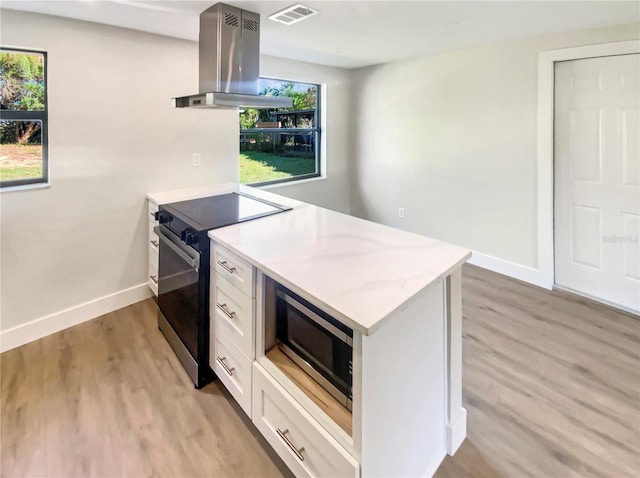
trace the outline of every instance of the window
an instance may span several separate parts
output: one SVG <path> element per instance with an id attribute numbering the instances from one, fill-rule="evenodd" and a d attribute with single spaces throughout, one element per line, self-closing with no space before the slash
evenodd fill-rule
<path id="1" fill-rule="evenodd" d="M 240 180 L 241 184 L 261 185 L 320 176 L 320 85 L 283 80 L 260 78 L 260 95 L 271 96 L 287 96 L 292 98 L 294 107 L 259 110 L 255 109 L 240 110 Z"/>
<path id="2" fill-rule="evenodd" d="M 47 141 L 46 53 L 6 48 L 0 48 L 0 187 L 18 186 L 37 183 L 44 183 L 48 182 Z"/>

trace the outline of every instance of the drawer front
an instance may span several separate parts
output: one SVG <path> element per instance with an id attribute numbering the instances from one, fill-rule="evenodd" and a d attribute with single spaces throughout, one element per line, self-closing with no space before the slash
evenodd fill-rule
<path id="1" fill-rule="evenodd" d="M 254 298 L 254 268 L 247 262 L 231 252 L 212 241 L 211 245 L 212 247 L 211 258 L 212 264 L 216 272 L 218 272 L 226 279 L 250 298 Z"/>
<path id="2" fill-rule="evenodd" d="M 151 220 L 149 223 L 149 232 L 148 236 L 149 240 L 149 244 L 154 247 L 157 251 L 158 250 L 159 240 L 158 235 L 155 233 L 154 228 L 154 224 Z"/>
<path id="3" fill-rule="evenodd" d="M 158 283 L 157 285 L 158 277 L 158 253 L 151 245 L 149 248 L 149 265 L 148 280 L 149 286 L 153 292 L 157 296 L 158 294 Z"/>
<path id="4" fill-rule="evenodd" d="M 247 357 L 253 359 L 255 355 L 254 350 L 254 304 L 255 300 L 248 297 L 230 283 L 219 273 L 212 271 L 210 302 L 210 318 L 216 322 L 216 333 L 223 333 L 240 348 Z"/>
<path id="5" fill-rule="evenodd" d="M 254 362 L 253 371 L 252 421 L 294 474 L 298 477 L 304 476 L 315 477 L 359 477 L 359 463 L 331 437 L 287 392 L 268 375 L 261 366 Z"/>
<path id="6" fill-rule="evenodd" d="M 215 330 L 215 322 L 211 328 L 211 344 L 213 344 L 210 356 L 210 365 L 220 380 L 249 417 L 251 417 L 251 395 L 252 391 L 251 382 L 251 365 L 252 361 L 247 357 L 231 342 L 225 339 L 223 334 L 218 334 Z"/>
<path id="7" fill-rule="evenodd" d="M 151 201 L 148 201 L 148 210 L 149 216 L 150 221 L 153 221 L 157 226 L 157 222 L 155 220 L 155 212 L 157 212 L 159 208 L 158 204 L 155 203 Z"/>

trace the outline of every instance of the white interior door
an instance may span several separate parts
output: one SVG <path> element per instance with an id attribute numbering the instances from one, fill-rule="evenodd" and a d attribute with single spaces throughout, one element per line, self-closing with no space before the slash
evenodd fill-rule
<path id="1" fill-rule="evenodd" d="M 558 62 L 555 66 L 555 120 L 554 125 L 555 203 L 555 281 L 557 285 L 636 312 L 640 310 L 640 140 L 639 136 L 640 86 L 639 80 L 640 55 L 634 54 Z"/>

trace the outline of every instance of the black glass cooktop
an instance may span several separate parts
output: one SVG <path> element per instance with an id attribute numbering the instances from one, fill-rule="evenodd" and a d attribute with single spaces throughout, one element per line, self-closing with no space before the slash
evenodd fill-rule
<path id="1" fill-rule="evenodd" d="M 192 228 L 200 232 L 222 227 L 286 211 L 292 208 L 273 203 L 241 193 L 230 193 L 226 194 L 189 200 L 164 205 L 160 208 L 178 217 Z"/>

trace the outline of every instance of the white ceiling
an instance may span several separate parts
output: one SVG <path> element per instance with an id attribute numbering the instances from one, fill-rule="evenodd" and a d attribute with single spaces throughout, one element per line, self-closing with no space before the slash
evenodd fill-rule
<path id="1" fill-rule="evenodd" d="M 262 22 L 261 50 L 264 54 L 347 68 L 353 68 L 546 33 L 560 32 L 640 22 L 640 3 L 636 1 L 374 1 L 369 0 L 335 1 L 311 0 L 301 2 L 321 13 L 289 27 L 267 19 L 269 15 L 298 1 L 246 1 L 228 0 L 227 3 L 260 13 Z M 1 7 L 43 13 L 114 25 L 198 41 L 198 14 L 216 1 L 84 0 L 55 1 L 2 0 Z"/>

